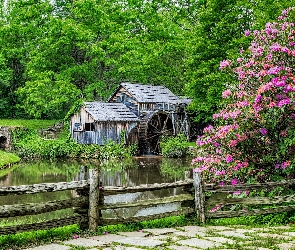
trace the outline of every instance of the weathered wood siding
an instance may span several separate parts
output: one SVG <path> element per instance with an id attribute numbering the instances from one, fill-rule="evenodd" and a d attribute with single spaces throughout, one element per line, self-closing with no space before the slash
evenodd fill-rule
<path id="1" fill-rule="evenodd" d="M 125 88 L 121 87 L 118 91 L 109 101 L 110 102 L 116 102 L 125 104 L 135 115 L 139 117 L 140 115 L 139 103 L 134 99 L 134 98 Z"/>
<path id="2" fill-rule="evenodd" d="M 95 144 L 104 145 L 108 140 L 112 140 L 116 142 L 120 142 L 121 133 L 124 131 L 128 134 L 128 132 L 138 124 L 136 122 L 120 121 L 94 121 L 90 114 L 86 112 L 83 106 L 78 114 L 77 112 L 71 119 L 70 129 L 72 136 L 78 143 L 85 144 Z"/>

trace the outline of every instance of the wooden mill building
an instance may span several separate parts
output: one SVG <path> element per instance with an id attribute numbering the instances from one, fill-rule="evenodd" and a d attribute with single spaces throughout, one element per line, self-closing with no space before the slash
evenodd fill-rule
<path id="1" fill-rule="evenodd" d="M 175 95 L 166 87 L 149 85 L 125 83 L 121 83 L 110 97 L 106 103 L 98 102 L 86 102 L 81 108 L 79 112 L 72 116 L 70 129 L 72 136 L 77 142 L 87 144 L 98 144 L 102 145 L 109 140 L 119 142 L 124 132 L 124 139 L 126 144 L 138 143 L 141 154 L 160 153 L 160 142 L 163 135 L 172 136 L 183 133 L 189 138 L 190 134 L 190 123 L 188 115 L 185 111 L 185 107 L 190 103 L 189 99 L 179 97 Z"/>

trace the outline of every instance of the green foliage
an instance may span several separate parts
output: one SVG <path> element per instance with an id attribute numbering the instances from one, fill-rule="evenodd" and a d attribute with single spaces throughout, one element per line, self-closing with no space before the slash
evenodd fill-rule
<path id="1" fill-rule="evenodd" d="M 177 158 L 186 156 L 188 154 L 188 150 L 189 144 L 184 134 L 180 134 L 175 137 L 171 137 L 163 138 L 160 144 L 162 152 L 163 157 Z"/>
<path id="2" fill-rule="evenodd" d="M 11 153 L 5 152 L 0 150 L 0 170 L 3 166 L 4 167 L 8 165 L 12 165 L 10 164 L 16 163 L 20 161 L 20 158 L 16 155 Z"/>
<path id="3" fill-rule="evenodd" d="M 0 8 L 0 117 L 20 117 L 62 119 L 78 100 L 97 101 L 105 101 L 119 83 L 125 81 L 164 85 L 177 95 L 187 95 L 193 98 L 190 111 L 198 121 L 206 121 L 211 119 L 211 115 L 219 108 L 220 96 L 225 84 L 233 79 L 218 71 L 219 61 L 229 56 L 233 58 L 237 56 L 236 48 L 246 47 L 249 40 L 241 37 L 245 29 L 258 29 L 265 25 L 266 20 L 274 20 L 278 13 L 291 4 L 286 0 L 258 0 L 254 2 L 241 0 L 174 1 L 105 1 L 87 0 L 83 1 L 59 0 L 55 1 L 45 0 L 28 1 L 24 0 L 15 1 L 7 0 Z"/>
<path id="4" fill-rule="evenodd" d="M 71 137 L 67 126 L 65 126 L 64 130 L 60 133 L 58 138 L 52 139 L 47 139 L 40 136 L 36 130 L 32 129 L 16 129 L 13 133 L 13 141 L 15 152 L 22 158 L 39 158 L 48 159 L 69 157 L 76 158 L 89 158 L 104 159 L 121 158 L 130 157 L 137 153 L 137 145 L 126 146 L 120 143 L 118 144 L 113 141 L 109 141 L 104 144 L 106 145 L 89 144 L 91 145 L 84 144 L 80 144 L 74 141 Z"/>
<path id="5" fill-rule="evenodd" d="M 0 243 L 1 247 L 4 247 L 1 249 L 10 249 L 11 246 L 16 247 L 21 247 L 35 244 L 37 242 L 41 243 L 44 242 L 49 242 L 55 240 L 65 240 L 71 238 L 72 238 L 73 234 L 79 233 L 80 231 L 79 227 L 76 225 L 70 225 L 72 226 L 68 226 L 46 230 L 41 230 L 29 232 L 19 233 L 18 234 L 2 235 L 0 237 Z"/>
<path id="6" fill-rule="evenodd" d="M 180 216 L 175 216 L 152 220 L 135 223 L 131 223 L 121 224 L 116 225 L 102 226 L 98 227 L 97 233 L 99 234 L 112 233 L 120 232 L 137 231 L 147 228 L 157 228 L 176 227 L 195 224 L 199 223 L 192 218 L 186 217 L 183 215 Z"/>
<path id="7" fill-rule="evenodd" d="M 0 119 L 0 126 L 6 126 L 19 127 L 23 127 L 34 130 L 39 130 L 42 128 L 46 128 L 55 124 L 59 121 L 55 120 L 40 120 L 34 119 L 34 120 L 16 119 Z"/>
<path id="8" fill-rule="evenodd" d="M 230 226 L 228 225 L 245 225 L 250 226 L 265 225 L 270 226 L 281 225 L 285 225 L 289 223 L 293 223 L 295 220 L 295 213 L 293 212 L 280 212 L 282 213 L 277 213 L 265 215 L 250 216 L 246 216 L 230 218 L 210 219 L 208 222 L 209 225 Z"/>

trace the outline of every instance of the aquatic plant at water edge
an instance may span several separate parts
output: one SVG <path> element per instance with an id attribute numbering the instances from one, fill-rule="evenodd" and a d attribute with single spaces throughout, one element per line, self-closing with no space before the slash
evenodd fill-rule
<path id="1" fill-rule="evenodd" d="M 164 157 L 174 158 L 183 157 L 187 155 L 188 154 L 188 150 L 189 144 L 184 134 L 180 134 L 175 137 L 163 137 L 161 142 L 160 143 L 161 148 L 161 152 Z"/>

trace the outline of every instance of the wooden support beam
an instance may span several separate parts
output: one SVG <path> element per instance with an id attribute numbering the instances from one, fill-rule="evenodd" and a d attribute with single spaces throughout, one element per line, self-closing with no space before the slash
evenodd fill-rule
<path id="1" fill-rule="evenodd" d="M 96 232 L 99 222 L 100 218 L 99 205 L 99 195 L 100 191 L 99 186 L 100 181 L 99 172 L 97 169 L 89 169 L 89 182 L 90 186 L 89 191 L 89 209 L 88 213 L 89 221 L 89 230 L 92 232 Z"/>

